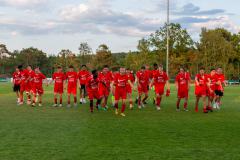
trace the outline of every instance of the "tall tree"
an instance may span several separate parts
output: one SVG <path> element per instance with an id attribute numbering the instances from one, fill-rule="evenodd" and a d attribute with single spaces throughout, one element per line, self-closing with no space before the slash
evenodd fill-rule
<path id="1" fill-rule="evenodd" d="M 79 55 L 80 59 L 80 62 L 86 64 L 87 62 L 88 64 L 91 58 L 92 50 L 92 49 L 87 42 L 84 42 L 80 43 L 80 45 L 78 49 L 79 51 L 80 57 Z"/>
<path id="2" fill-rule="evenodd" d="M 96 51 L 96 54 L 93 61 L 94 67 L 95 65 L 97 69 L 101 69 L 104 65 L 109 65 L 110 67 L 113 63 L 113 59 L 111 51 L 107 45 L 105 44 L 101 44 Z"/>

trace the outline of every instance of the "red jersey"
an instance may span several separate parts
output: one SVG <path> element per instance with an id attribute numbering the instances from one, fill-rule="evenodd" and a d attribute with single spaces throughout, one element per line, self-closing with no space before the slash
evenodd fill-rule
<path id="1" fill-rule="evenodd" d="M 80 70 L 78 74 L 78 77 L 81 85 L 85 85 L 87 82 L 88 77 L 89 79 L 90 73 L 86 70 Z"/>
<path id="2" fill-rule="evenodd" d="M 55 72 L 52 77 L 53 81 L 54 79 L 55 85 L 56 86 L 63 86 L 63 83 L 65 79 L 65 74 L 63 72 L 57 73 L 59 72 Z"/>
<path id="3" fill-rule="evenodd" d="M 29 76 L 28 73 L 30 73 L 26 70 L 24 70 L 20 72 L 21 76 L 21 81 L 22 85 L 23 83 L 27 83 L 27 80 Z"/>
<path id="4" fill-rule="evenodd" d="M 99 78 L 95 79 L 94 79 L 92 75 L 89 77 L 88 78 L 86 82 L 88 83 L 86 83 L 88 91 L 93 92 L 98 92 L 99 82 Z"/>
<path id="5" fill-rule="evenodd" d="M 225 82 L 225 78 L 224 74 L 216 74 L 217 82 L 220 82 L 222 84 L 218 85 L 220 84 L 216 84 L 216 90 L 224 91 L 222 90 L 224 90 L 223 86 L 224 80 Z"/>
<path id="6" fill-rule="evenodd" d="M 186 73 L 180 73 L 177 75 L 175 80 L 178 84 L 178 88 L 181 89 L 188 89 L 188 87 L 190 79 L 190 75 L 189 74 L 185 72 Z"/>
<path id="7" fill-rule="evenodd" d="M 105 74 L 101 72 L 99 74 L 99 81 L 103 82 L 101 84 L 100 82 L 100 87 L 104 87 L 102 88 L 106 87 L 110 87 L 110 85 L 113 80 L 113 76 L 111 72 L 109 72 Z"/>
<path id="8" fill-rule="evenodd" d="M 117 89 L 118 88 L 125 88 L 127 86 L 128 82 L 128 78 L 126 74 L 122 75 L 118 73 L 118 75 L 117 73 L 114 77 L 114 83 Z"/>
<path id="9" fill-rule="evenodd" d="M 143 71 L 138 71 L 136 75 L 138 79 L 138 83 L 143 86 L 147 86 L 149 82 L 149 76 L 147 72 L 146 71 L 142 72 Z"/>
<path id="10" fill-rule="evenodd" d="M 32 70 L 29 71 L 28 69 L 27 72 L 28 70 L 28 75 L 30 79 L 29 80 L 30 83 L 34 82 L 33 81 L 33 77 L 34 79 L 35 72 Z"/>
<path id="11" fill-rule="evenodd" d="M 166 83 L 169 79 L 166 73 L 165 72 L 161 72 L 161 74 L 159 70 L 155 70 L 153 73 L 154 85 L 165 85 Z"/>
<path id="12" fill-rule="evenodd" d="M 216 86 L 217 78 L 216 74 L 212 76 L 210 73 L 208 76 L 208 78 L 210 82 L 210 87 L 214 92 L 216 90 Z"/>
<path id="13" fill-rule="evenodd" d="M 13 82 L 15 85 L 19 85 L 21 82 L 21 72 L 20 71 L 18 72 L 14 72 L 12 76 L 13 80 Z"/>
<path id="14" fill-rule="evenodd" d="M 208 79 L 208 75 L 207 74 L 201 75 L 202 74 L 197 74 L 195 77 L 195 78 L 199 83 L 199 87 L 207 87 Z"/>
<path id="15" fill-rule="evenodd" d="M 150 70 L 145 70 L 146 73 L 149 79 L 152 79 L 152 71 Z"/>
<path id="16" fill-rule="evenodd" d="M 73 87 L 77 86 L 78 75 L 77 72 L 67 72 L 66 74 L 66 78 L 68 81 L 68 86 L 73 86 Z"/>
<path id="17" fill-rule="evenodd" d="M 36 86 L 42 86 L 43 80 L 47 78 L 46 77 L 44 74 L 40 73 L 35 73 L 33 76 L 33 85 Z"/>

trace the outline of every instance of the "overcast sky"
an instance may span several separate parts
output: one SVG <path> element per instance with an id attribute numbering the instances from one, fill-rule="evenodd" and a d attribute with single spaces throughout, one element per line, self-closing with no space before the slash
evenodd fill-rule
<path id="1" fill-rule="evenodd" d="M 99 44 L 106 43 L 113 52 L 135 50 L 139 39 L 147 36 L 152 33 L 166 22 L 166 0 L 0 0 L 0 43 L 5 43 L 10 51 L 18 49 L 26 48 L 31 46 L 36 47 L 50 54 L 56 54 L 62 49 L 69 49 L 77 53 L 80 42 L 88 42 L 91 47 L 95 50 Z M 194 40 L 198 40 L 201 27 L 213 28 L 218 27 L 223 27 L 235 33 L 240 31 L 240 12 L 239 8 L 240 4 L 240 0 L 170 0 L 171 9 L 170 22 L 178 22 L 185 28 L 187 28 Z"/>

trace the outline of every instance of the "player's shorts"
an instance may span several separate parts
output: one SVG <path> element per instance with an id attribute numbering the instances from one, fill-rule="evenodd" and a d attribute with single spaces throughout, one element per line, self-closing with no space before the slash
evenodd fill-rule
<path id="1" fill-rule="evenodd" d="M 223 96 L 224 95 L 223 91 L 219 90 L 215 90 L 215 94 L 218 96 Z"/>
<path id="2" fill-rule="evenodd" d="M 33 94 L 37 94 L 41 95 L 44 94 L 44 91 L 42 86 L 33 86 L 32 89 Z"/>
<path id="3" fill-rule="evenodd" d="M 195 95 L 198 97 L 207 96 L 207 88 L 205 87 L 198 87 L 196 88 L 195 89 Z"/>
<path id="4" fill-rule="evenodd" d="M 188 93 L 188 89 L 178 89 L 178 98 L 188 98 L 189 94 Z"/>
<path id="5" fill-rule="evenodd" d="M 28 91 L 27 90 L 27 83 L 21 83 L 20 86 L 20 92 Z"/>
<path id="6" fill-rule="evenodd" d="M 19 92 L 20 90 L 20 84 L 14 84 L 13 89 L 14 92 Z"/>
<path id="7" fill-rule="evenodd" d="M 79 85 L 81 86 L 81 89 L 85 91 L 86 89 L 86 85 L 84 84 Z"/>
<path id="8" fill-rule="evenodd" d="M 115 91 L 115 100 L 118 100 L 116 101 L 120 100 L 120 97 L 122 99 L 126 99 L 127 97 L 127 88 L 126 87 L 122 87 L 120 88 L 116 88 Z"/>
<path id="9" fill-rule="evenodd" d="M 96 91 L 93 90 L 92 91 L 88 91 L 88 94 L 89 100 L 99 99 L 100 97 L 98 90 L 94 90 Z"/>
<path id="10" fill-rule="evenodd" d="M 33 86 L 31 82 L 28 82 L 26 86 L 25 91 L 30 93 L 31 91 L 32 93 Z"/>
<path id="11" fill-rule="evenodd" d="M 127 87 L 127 94 L 132 94 L 132 87 L 129 85 L 127 85 L 126 89 Z"/>
<path id="12" fill-rule="evenodd" d="M 155 90 L 155 94 L 163 95 L 164 93 L 164 91 L 165 85 L 156 85 L 154 86 Z"/>
<path id="13" fill-rule="evenodd" d="M 144 94 L 142 93 L 147 94 L 148 92 L 148 86 L 146 85 L 141 85 L 141 87 L 138 87 L 138 93 L 140 94 Z"/>
<path id="14" fill-rule="evenodd" d="M 99 96 L 102 97 L 108 97 L 110 93 L 109 89 L 108 89 L 105 87 L 100 87 L 99 90 Z M 109 86 L 109 88 L 110 88 L 110 87 Z"/>
<path id="15" fill-rule="evenodd" d="M 54 88 L 54 93 L 62 94 L 63 92 L 63 85 L 59 86 L 61 85 L 57 86 L 59 85 L 55 85 Z"/>
<path id="16" fill-rule="evenodd" d="M 68 86 L 67 93 L 70 94 L 76 95 L 77 93 L 77 86 Z"/>

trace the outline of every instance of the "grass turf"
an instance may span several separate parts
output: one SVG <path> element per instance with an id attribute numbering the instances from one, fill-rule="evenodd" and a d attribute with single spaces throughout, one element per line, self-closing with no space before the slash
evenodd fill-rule
<path id="1" fill-rule="evenodd" d="M 239 90 L 238 86 L 227 87 L 225 93 L 222 110 L 207 114 L 193 112 L 194 108 L 194 102 L 193 89 L 192 87 L 189 104 L 190 112 L 175 112 L 176 91 L 172 85 L 172 90 L 171 97 L 162 99 L 162 111 L 155 111 L 150 98 L 148 107 L 142 110 L 135 109 L 131 111 L 127 109 L 126 113 L 128 117 L 115 116 L 112 109 L 106 112 L 100 111 L 90 115 L 88 104 L 80 106 L 76 109 L 56 108 L 50 107 L 52 103 L 52 87 L 45 88 L 44 103 L 44 107 L 40 107 L 32 108 L 25 105 L 20 107 L 16 106 L 16 100 L 15 95 L 11 90 L 11 85 L 8 83 L 0 83 L 0 160 L 73 160 L 77 159 L 82 160 L 146 160 L 173 159 L 205 159 L 203 160 L 222 159 L 240 159 L 240 109 L 239 105 L 240 99 Z"/>

